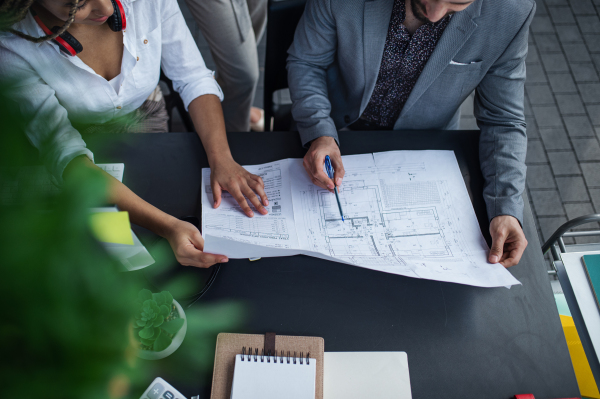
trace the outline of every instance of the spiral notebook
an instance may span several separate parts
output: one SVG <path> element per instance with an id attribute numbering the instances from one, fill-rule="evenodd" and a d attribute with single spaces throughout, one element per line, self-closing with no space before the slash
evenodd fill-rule
<path id="1" fill-rule="evenodd" d="M 264 355 L 264 348 L 259 355 L 256 349 L 254 354 L 245 354 L 245 347 L 242 354 L 236 356 L 232 388 L 231 399 L 315 399 L 316 359 L 304 355 L 296 356 L 289 351 L 281 351 L 281 355 Z"/>
<path id="2" fill-rule="evenodd" d="M 258 398 L 265 399 L 270 398 L 265 391 L 261 391 L 259 396 L 254 396 L 251 386 L 260 388 L 265 381 L 278 387 L 275 398 L 308 398 L 323 399 L 323 377 L 324 339 L 319 337 L 283 336 L 272 334 L 242 334 L 220 333 L 217 338 L 215 361 L 212 384 L 211 399 L 243 399 Z M 292 396 L 290 377 L 303 387 L 292 390 L 297 394 L 305 394 L 308 396 Z M 275 352 L 277 352 L 277 363 L 275 363 Z M 275 384 L 282 383 L 282 388 Z"/>

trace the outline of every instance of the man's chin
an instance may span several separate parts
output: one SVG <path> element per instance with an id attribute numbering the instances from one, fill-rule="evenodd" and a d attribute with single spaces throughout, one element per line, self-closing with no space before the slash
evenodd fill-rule
<path id="1" fill-rule="evenodd" d="M 419 0 L 411 0 L 410 2 L 413 15 L 416 19 L 425 24 L 431 23 L 431 22 L 425 15 L 422 11 L 423 7 Z"/>

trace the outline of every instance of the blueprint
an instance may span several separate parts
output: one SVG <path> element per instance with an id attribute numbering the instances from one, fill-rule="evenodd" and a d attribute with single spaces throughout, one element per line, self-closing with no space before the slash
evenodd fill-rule
<path id="1" fill-rule="evenodd" d="M 392 151 L 386 152 L 342 157 L 346 172 L 339 193 L 345 221 L 341 217 L 334 194 L 312 184 L 299 159 L 288 159 L 264 165 L 245 167 L 251 172 L 262 176 L 266 187 L 273 187 L 274 197 L 267 191 L 271 203 L 268 215 L 247 218 L 231 197 L 217 210 L 211 208 L 210 182 L 205 184 L 203 203 L 203 231 L 206 252 L 225 254 L 233 258 L 305 254 L 380 271 L 412 277 L 459 283 L 485 287 L 508 286 L 520 283 L 501 265 L 487 263 L 488 247 L 482 235 L 454 153 L 450 151 Z M 210 171 L 205 169 L 202 181 L 209 182 Z M 274 206 L 282 206 L 286 211 L 273 211 Z M 277 179 L 268 177 L 277 170 Z"/>

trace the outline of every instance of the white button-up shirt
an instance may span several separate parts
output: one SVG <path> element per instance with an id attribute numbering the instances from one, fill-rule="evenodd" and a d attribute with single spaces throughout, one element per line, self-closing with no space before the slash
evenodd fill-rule
<path id="1" fill-rule="evenodd" d="M 17 103 L 26 120 L 25 131 L 30 141 L 39 151 L 44 162 L 58 182 L 62 182 L 62 174 L 68 163 L 77 156 L 86 155 L 93 160 L 93 155 L 87 148 L 80 134 L 73 126 L 80 124 L 101 124 L 138 109 L 157 86 L 162 65 L 163 70 L 183 99 L 186 109 L 195 98 L 207 94 L 213 94 L 223 100 L 223 94 L 211 71 L 207 69 L 195 42 L 186 24 L 176 0 L 122 0 L 126 18 L 126 29 L 123 33 L 124 49 L 121 70 L 121 85 L 118 91 L 104 78 L 96 73 L 77 56 L 68 56 L 62 53 L 54 42 L 32 43 L 9 33 L 0 33 L 0 79 L 10 81 L 9 98 Z M 24 20 L 14 25 L 14 29 L 36 37 L 46 35 L 29 13 Z"/>

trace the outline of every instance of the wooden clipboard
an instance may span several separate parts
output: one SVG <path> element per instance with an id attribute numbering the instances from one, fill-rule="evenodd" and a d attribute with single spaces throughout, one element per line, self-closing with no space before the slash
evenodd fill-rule
<path id="1" fill-rule="evenodd" d="M 242 348 L 258 348 L 258 354 L 266 346 L 272 345 L 273 341 L 266 345 L 265 335 L 259 334 L 242 334 L 220 333 L 217 338 L 212 384 L 211 399 L 230 399 L 231 393 L 235 362 L 235 355 L 242 354 Z M 290 351 L 293 356 L 294 352 L 299 356 L 302 351 L 305 355 L 310 352 L 310 357 L 317 360 L 316 386 L 315 399 L 323 399 L 324 342 L 324 338 L 318 337 L 291 336 L 273 335 L 269 339 L 274 338 L 275 349 L 278 353 Z"/>

